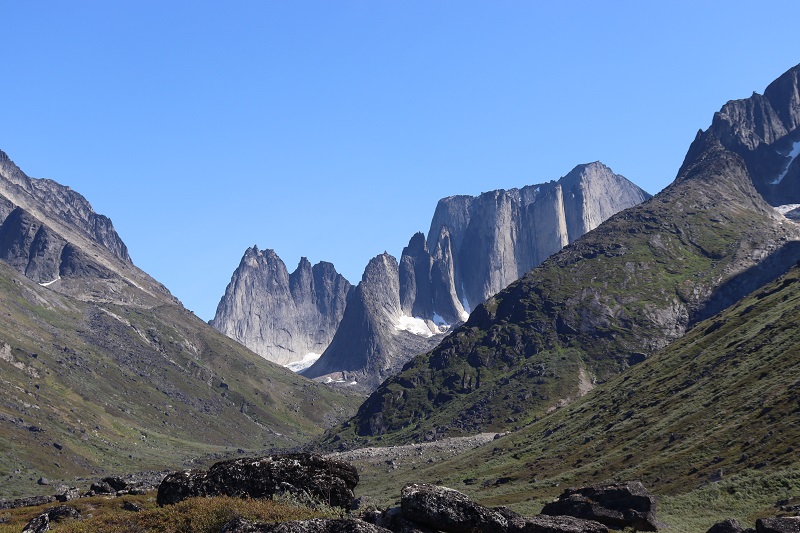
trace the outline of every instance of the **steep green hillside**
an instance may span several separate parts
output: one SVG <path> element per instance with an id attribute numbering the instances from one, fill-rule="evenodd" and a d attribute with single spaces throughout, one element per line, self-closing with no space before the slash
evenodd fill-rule
<path id="1" fill-rule="evenodd" d="M 639 479 L 662 495 L 678 495 L 697 491 L 709 498 L 705 505 L 719 505 L 722 511 L 751 513 L 785 498 L 800 496 L 800 363 L 800 332 L 796 321 L 800 313 L 800 268 L 794 268 L 788 275 L 713 318 L 703 322 L 666 349 L 578 401 L 529 426 L 496 442 L 493 449 L 464 457 L 447 467 L 485 481 L 505 477 L 513 480 L 504 486 L 488 486 L 483 497 L 515 500 L 553 493 L 552 482 L 571 485 L 613 479 Z M 691 502 L 689 496 L 666 501 Z"/>
<path id="2" fill-rule="evenodd" d="M 559 494 L 566 487 L 607 481 L 639 479 L 661 498 L 660 517 L 671 526 L 671 531 L 704 532 L 712 523 L 732 516 L 752 524 L 758 514 L 776 515 L 779 500 L 800 505 L 800 329 L 796 326 L 800 310 L 800 266 L 717 316 L 697 324 L 686 336 L 569 405 L 488 444 L 450 460 L 429 464 L 419 461 L 413 470 L 402 468 L 381 473 L 362 475 L 362 494 L 395 494 L 402 483 L 426 481 L 440 483 L 463 491 L 489 505 L 510 504 L 527 512 L 537 512 L 543 503 Z"/>
<path id="3" fill-rule="evenodd" d="M 74 477 L 181 466 L 189 458 L 236 451 L 295 446 L 353 412 L 358 400 L 307 380 L 270 363 L 217 332 L 176 303 L 150 308 L 85 302 L 38 285 L 0 262 L 0 473 L 4 480 L 0 494 L 3 498 L 51 490 L 33 483 L 41 476 L 54 480 L 74 481 Z"/>
<path id="4" fill-rule="evenodd" d="M 776 213 L 755 190 L 741 156 L 723 148 L 713 134 L 705 133 L 695 141 L 675 183 L 644 204 L 621 212 L 473 311 L 467 323 L 449 336 L 433 351 L 410 362 L 400 374 L 386 381 L 360 408 L 357 416 L 328 438 L 328 444 L 346 445 L 380 435 L 384 443 L 519 427 L 572 400 L 682 336 L 695 321 L 740 299 L 743 295 L 784 273 L 800 256 L 795 242 L 800 236 L 797 226 Z"/>

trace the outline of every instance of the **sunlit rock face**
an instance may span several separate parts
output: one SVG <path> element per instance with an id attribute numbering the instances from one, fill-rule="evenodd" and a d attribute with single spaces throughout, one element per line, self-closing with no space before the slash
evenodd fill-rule
<path id="1" fill-rule="evenodd" d="M 321 262 L 313 266 L 304 257 L 291 275 L 283 262 L 272 249 L 263 251 L 254 246 L 246 251 L 221 300 L 211 325 L 221 332 L 238 341 L 270 361 L 284 365 L 301 361 L 310 354 L 321 354 L 331 341 L 342 317 L 353 287 L 344 277 L 338 274 L 331 263 Z"/>

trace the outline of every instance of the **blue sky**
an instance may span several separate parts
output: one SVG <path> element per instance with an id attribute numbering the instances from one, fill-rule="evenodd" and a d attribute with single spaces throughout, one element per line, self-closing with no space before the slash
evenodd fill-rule
<path id="1" fill-rule="evenodd" d="M 86 196 L 96 210 L 111 218 L 137 264 L 160 281 L 201 317 L 209 320 L 246 247 L 274 248 L 293 271 L 300 257 L 330 261 L 352 282 L 357 282 L 368 260 L 385 250 L 397 256 L 415 231 L 427 231 L 438 198 L 455 194 L 471 194 L 558 179 L 578 164 L 599 160 L 654 194 L 673 180 L 690 142 L 727 100 L 748 97 L 800 61 L 796 29 L 800 6 L 797 2 L 681 1 L 594 2 L 450 1 L 204 1 L 24 2 L 0 0 L 0 77 L 0 146 L 29 176 L 53 178 Z"/>

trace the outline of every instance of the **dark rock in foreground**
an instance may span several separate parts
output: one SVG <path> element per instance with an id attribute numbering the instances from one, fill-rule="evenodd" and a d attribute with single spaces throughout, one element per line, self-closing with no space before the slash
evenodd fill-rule
<path id="1" fill-rule="evenodd" d="M 462 493 L 449 488 L 426 484 L 410 484 L 403 488 L 401 494 L 401 507 L 403 516 L 408 520 L 426 525 L 436 529 L 455 533 L 462 532 L 468 533 L 475 531 L 504 531 L 508 525 L 508 520 L 498 512 L 475 503 Z"/>
<path id="2" fill-rule="evenodd" d="M 278 494 L 291 494 L 303 498 L 319 501 L 332 506 L 348 508 L 354 498 L 353 490 L 359 481 L 357 470 L 348 463 L 324 458 L 317 455 L 300 453 L 230 460 L 217 463 L 206 472 L 194 470 L 172 473 L 163 480 L 158 490 L 157 501 L 158 505 L 173 504 L 190 497 L 223 495 L 256 498 L 268 498 Z"/>
<path id="3" fill-rule="evenodd" d="M 768 518 L 756 520 L 756 533 L 800 533 L 800 517 L 780 517 L 778 518 Z"/>
<path id="4" fill-rule="evenodd" d="M 44 512 L 30 521 L 23 530 L 22 533 L 41 533 L 49 530 L 51 522 L 58 522 L 67 519 L 81 519 L 81 513 L 75 508 L 63 505 L 48 509 Z"/>
<path id="5" fill-rule="evenodd" d="M 656 531 L 658 526 L 656 519 L 657 500 L 639 481 L 591 486 L 565 490 L 556 501 L 543 506 L 542 514 L 553 515 L 566 515 L 596 521 L 613 528 L 621 529 L 627 527 L 642 531 Z"/>
<path id="6" fill-rule="evenodd" d="M 316 519 L 267 524 L 251 522 L 240 518 L 233 520 L 224 526 L 219 533 L 391 533 L 386 529 L 369 523 L 354 519 Z"/>
<path id="7" fill-rule="evenodd" d="M 599 522 L 568 516 L 547 516 L 523 517 L 505 508 L 492 509 L 479 505 L 460 492 L 449 488 L 425 484 L 411 484 L 403 488 L 401 495 L 401 517 L 392 517 L 390 511 L 383 513 L 380 518 L 396 533 L 402 532 L 425 531 L 429 528 L 450 533 L 500 532 L 513 533 L 605 533 L 609 530 Z M 416 529 L 417 523 L 427 527 Z"/>
<path id="8" fill-rule="evenodd" d="M 726 520 L 715 524 L 705 533 L 743 533 L 745 530 L 737 520 L 733 519 L 728 519 Z"/>

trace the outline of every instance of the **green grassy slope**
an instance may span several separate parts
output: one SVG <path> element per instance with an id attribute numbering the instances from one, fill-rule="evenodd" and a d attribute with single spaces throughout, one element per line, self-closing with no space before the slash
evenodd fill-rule
<path id="1" fill-rule="evenodd" d="M 775 213 L 756 193 L 741 157 L 723 148 L 711 134 L 697 139 L 675 183 L 650 201 L 619 213 L 475 310 L 466 324 L 447 337 L 434 351 L 416 358 L 398 375 L 386 381 L 360 408 L 357 416 L 327 438 L 327 445 L 371 442 L 377 434 L 383 443 L 397 443 L 430 435 L 450 435 L 511 429 L 530 423 L 548 411 L 576 398 L 595 383 L 603 382 L 683 335 L 693 322 L 713 309 L 726 307 L 750 291 L 786 271 L 797 251 L 798 228 Z M 782 259 L 758 263 L 756 259 L 771 254 Z"/>
<path id="2" fill-rule="evenodd" d="M 686 336 L 569 405 L 484 446 L 450 460 L 362 476 L 362 494 L 397 494 L 402 483 L 428 481 L 460 489 L 488 505 L 510 504 L 524 512 L 538 512 L 544 502 L 558 495 L 564 487 L 616 480 L 639 479 L 662 499 L 660 516 L 675 531 L 705 531 L 712 523 L 732 516 L 751 524 L 757 516 L 777 514 L 776 502 L 786 499 L 799 504 L 800 490 L 800 330 L 796 325 L 800 310 L 800 266 L 781 279 L 752 294 L 724 312 L 695 326 Z"/>
<path id="3" fill-rule="evenodd" d="M 360 399 L 309 381 L 263 359 L 219 333 L 177 304 L 148 308 L 84 302 L 42 287 L 0 262 L 0 474 L 5 481 L 0 490 L 1 498 L 51 490 L 34 484 L 39 477 L 70 482 L 74 477 L 180 467 L 191 458 L 235 452 L 239 447 L 250 452 L 298 445 L 352 413 Z"/>

